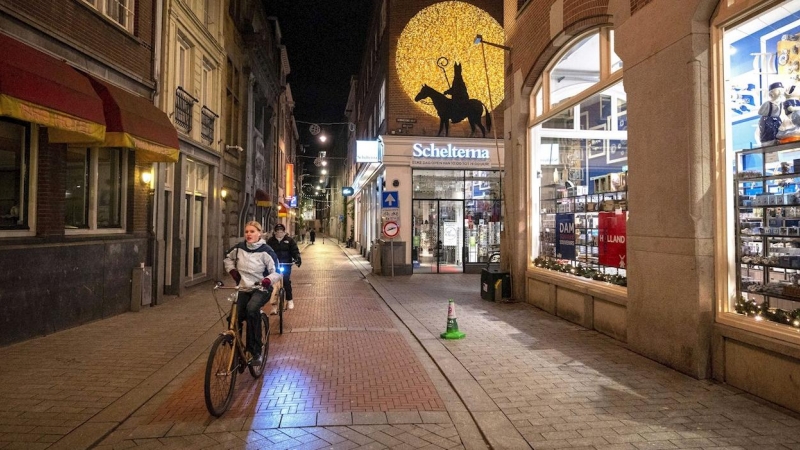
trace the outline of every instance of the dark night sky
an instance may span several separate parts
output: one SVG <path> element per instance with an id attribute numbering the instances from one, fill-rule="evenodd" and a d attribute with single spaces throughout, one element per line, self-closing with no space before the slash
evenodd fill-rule
<path id="1" fill-rule="evenodd" d="M 345 120 L 344 112 L 349 91 L 350 76 L 358 75 L 370 17 L 374 0 L 264 0 L 269 14 L 277 17 L 281 28 L 283 43 L 287 49 L 291 70 L 288 78 L 296 104 L 295 111 L 296 120 L 312 122 L 339 122 Z M 305 128 L 304 124 L 298 124 L 298 128 Z"/>

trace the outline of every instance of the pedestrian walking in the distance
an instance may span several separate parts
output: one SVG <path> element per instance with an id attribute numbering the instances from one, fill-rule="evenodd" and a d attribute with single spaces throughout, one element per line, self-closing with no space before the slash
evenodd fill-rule
<path id="1" fill-rule="evenodd" d="M 314 229 L 311 229 L 309 233 L 310 245 L 314 245 L 316 236 L 316 233 Z"/>

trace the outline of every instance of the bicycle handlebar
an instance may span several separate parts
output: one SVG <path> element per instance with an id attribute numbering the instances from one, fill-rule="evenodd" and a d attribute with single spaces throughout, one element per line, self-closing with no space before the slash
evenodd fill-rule
<path id="1" fill-rule="evenodd" d="M 242 290 L 246 288 L 242 287 L 241 287 L 237 285 L 229 287 L 230 286 L 225 286 L 223 282 L 221 281 L 217 281 L 213 289 L 216 290 Z M 253 286 L 254 287 L 260 287 L 262 286 L 260 282 L 256 282 Z"/>

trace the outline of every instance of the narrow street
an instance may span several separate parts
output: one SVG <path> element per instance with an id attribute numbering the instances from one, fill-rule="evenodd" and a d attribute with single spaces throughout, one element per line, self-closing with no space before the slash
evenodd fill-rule
<path id="1" fill-rule="evenodd" d="M 530 448 L 635 449 L 678 448 L 729 449 L 800 449 L 799 419 L 727 386 L 690 378 L 633 353 L 615 341 L 521 303 L 496 303 L 480 300 L 478 275 L 418 275 L 392 278 L 371 276 L 368 262 L 358 254 L 319 236 L 315 245 L 303 248 L 303 265 L 292 272 L 296 308 L 285 315 L 285 334 L 277 334 L 277 316 L 271 316 L 270 354 L 263 378 L 255 381 L 247 372 L 239 376 L 232 408 L 218 420 L 207 413 L 203 399 L 203 373 L 210 344 L 222 327 L 208 284 L 191 289 L 189 295 L 137 313 L 128 313 L 0 349 L 0 449 L 246 448 L 261 449 L 364 448 L 424 448 L 511 449 Z M 463 340 L 445 342 L 437 337 L 445 330 L 448 298 L 454 299 Z"/>

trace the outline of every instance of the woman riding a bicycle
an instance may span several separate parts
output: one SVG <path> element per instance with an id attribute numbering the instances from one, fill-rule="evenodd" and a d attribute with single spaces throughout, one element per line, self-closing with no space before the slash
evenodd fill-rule
<path id="1" fill-rule="evenodd" d="M 246 339 L 247 351 L 253 356 L 248 364 L 256 366 L 261 364 L 261 351 L 262 343 L 257 333 L 261 310 L 270 298 L 272 291 L 271 285 L 279 281 L 281 276 L 276 269 L 277 256 L 261 237 L 261 226 L 259 222 L 251 221 L 244 226 L 244 241 L 239 243 L 227 252 L 224 261 L 224 267 L 240 288 L 237 300 L 238 318 L 247 320 L 247 334 Z"/>

